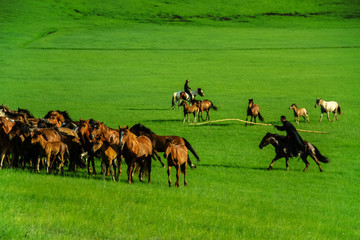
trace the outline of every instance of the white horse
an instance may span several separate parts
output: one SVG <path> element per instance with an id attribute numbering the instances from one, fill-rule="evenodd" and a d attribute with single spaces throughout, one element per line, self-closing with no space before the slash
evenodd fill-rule
<path id="1" fill-rule="evenodd" d="M 320 122 L 322 122 L 323 114 L 323 113 L 327 113 L 327 117 L 329 121 L 334 121 L 334 119 L 338 120 L 337 115 L 338 112 L 342 116 L 341 109 L 338 103 L 334 101 L 331 101 L 327 102 L 322 99 L 318 98 L 316 101 L 316 103 L 315 108 L 320 105 L 321 107 L 321 111 Z M 332 112 L 333 112 L 333 120 L 330 120 L 329 113 Z"/>
<path id="2" fill-rule="evenodd" d="M 190 98 L 189 94 L 183 91 L 174 92 L 172 98 L 172 109 L 175 109 L 177 103 L 178 109 L 179 109 L 181 99 L 186 100 L 189 102 L 194 99 L 197 94 L 199 94 L 202 98 L 204 95 L 204 94 L 201 88 L 199 88 L 191 92 L 192 96 L 192 98 Z"/>

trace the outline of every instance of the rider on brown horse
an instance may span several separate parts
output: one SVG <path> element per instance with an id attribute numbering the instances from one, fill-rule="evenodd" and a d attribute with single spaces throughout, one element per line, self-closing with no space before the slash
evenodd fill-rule
<path id="1" fill-rule="evenodd" d="M 286 131 L 289 144 L 288 150 L 290 157 L 298 156 L 300 155 L 300 151 L 304 151 L 305 149 L 305 145 L 303 140 L 297 131 L 294 125 L 288 121 L 287 121 L 285 116 L 281 116 L 281 121 L 283 124 L 283 126 L 280 126 L 274 125 L 278 130 L 282 131 Z"/>

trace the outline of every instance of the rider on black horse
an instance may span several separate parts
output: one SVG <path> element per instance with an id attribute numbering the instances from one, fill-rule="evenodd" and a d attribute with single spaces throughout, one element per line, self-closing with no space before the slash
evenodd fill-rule
<path id="1" fill-rule="evenodd" d="M 288 140 L 289 142 L 288 152 L 290 157 L 300 156 L 300 151 L 305 151 L 305 144 L 303 140 L 297 131 L 294 125 L 288 121 L 287 121 L 285 116 L 281 116 L 281 121 L 283 124 L 283 126 L 280 126 L 274 125 L 278 130 L 282 131 L 286 131 Z"/>

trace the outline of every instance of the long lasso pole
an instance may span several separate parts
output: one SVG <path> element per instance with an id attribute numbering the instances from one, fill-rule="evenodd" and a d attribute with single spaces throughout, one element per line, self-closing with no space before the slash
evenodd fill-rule
<path id="1" fill-rule="evenodd" d="M 269 126 L 275 126 L 272 124 L 256 123 L 243 120 L 239 119 L 221 119 L 219 120 L 210 121 L 199 123 L 191 123 L 188 125 L 201 125 L 213 123 L 227 121 L 237 121 L 250 124 L 252 125 Z M 297 131 L 304 132 L 315 133 L 324 134 L 328 134 L 328 132 L 316 131 L 309 130 L 297 129 Z"/>

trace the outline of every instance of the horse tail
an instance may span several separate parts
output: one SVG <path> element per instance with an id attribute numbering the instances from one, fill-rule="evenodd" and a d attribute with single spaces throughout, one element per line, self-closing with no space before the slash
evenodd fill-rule
<path id="1" fill-rule="evenodd" d="M 325 163 L 327 163 L 331 161 L 326 157 L 321 154 L 317 147 L 313 145 L 313 146 L 315 150 L 315 154 L 317 159 L 322 162 Z"/>
<path id="2" fill-rule="evenodd" d="M 196 158 L 198 162 L 199 161 L 200 161 L 199 157 L 189 142 L 184 138 L 182 139 L 185 141 L 185 145 L 192 153 Z"/>
<path id="3" fill-rule="evenodd" d="M 214 109 L 216 111 L 219 109 L 214 105 L 213 105 L 212 101 L 211 104 L 210 108 Z"/>
<path id="4" fill-rule="evenodd" d="M 337 110 L 338 114 L 343 115 L 343 112 L 342 114 L 340 106 L 339 104 Z"/>
<path id="5" fill-rule="evenodd" d="M 264 121 L 264 119 L 261 115 L 259 111 L 258 116 L 260 121 Z"/>
<path id="6" fill-rule="evenodd" d="M 185 164 L 183 164 L 179 167 L 181 168 L 181 171 L 184 175 L 185 173 Z"/>

